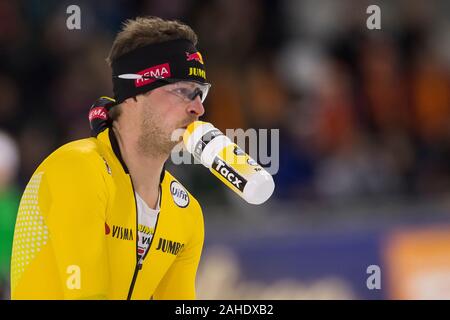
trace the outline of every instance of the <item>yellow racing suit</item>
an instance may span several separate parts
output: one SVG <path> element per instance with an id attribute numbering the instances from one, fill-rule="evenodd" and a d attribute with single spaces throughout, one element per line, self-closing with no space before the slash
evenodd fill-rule
<path id="1" fill-rule="evenodd" d="M 117 141 L 112 130 L 107 129 L 95 137 L 71 142 L 59 148 L 41 163 L 29 181 L 21 200 L 15 229 L 11 267 L 11 299 L 194 299 L 196 273 L 200 258 L 204 239 L 204 228 L 202 210 L 195 198 L 167 171 L 162 170 L 160 186 L 160 210 L 148 251 L 141 266 L 138 262 L 137 244 L 138 238 L 136 201 L 132 181 L 127 168 L 121 157 Z"/>

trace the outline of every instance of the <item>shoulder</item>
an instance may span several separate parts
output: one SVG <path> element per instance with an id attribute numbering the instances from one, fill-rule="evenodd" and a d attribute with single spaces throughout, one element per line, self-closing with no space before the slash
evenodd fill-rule
<path id="1" fill-rule="evenodd" d="M 65 157 L 72 158 L 72 157 L 80 159 L 83 158 L 88 158 L 95 157 L 99 155 L 99 150 L 96 138 L 87 138 L 70 142 L 60 147 L 49 156 L 55 158 L 61 157 L 59 158 Z"/>
<path id="2" fill-rule="evenodd" d="M 62 146 L 49 155 L 40 165 L 36 171 L 39 172 L 44 172 L 47 178 L 69 178 L 77 180 L 87 178 L 91 180 L 101 177 L 101 171 L 97 169 L 104 167 L 104 161 L 99 151 L 97 143 L 95 138 L 87 138 L 70 142 Z"/>

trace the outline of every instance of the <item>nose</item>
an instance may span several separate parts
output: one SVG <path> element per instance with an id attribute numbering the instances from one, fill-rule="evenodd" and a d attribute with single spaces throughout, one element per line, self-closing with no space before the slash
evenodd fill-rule
<path id="1" fill-rule="evenodd" d="M 198 116 L 196 117 L 201 117 L 204 113 L 205 111 L 203 105 L 199 96 L 197 96 L 193 101 L 188 104 L 188 107 L 187 112 L 191 114 Z"/>

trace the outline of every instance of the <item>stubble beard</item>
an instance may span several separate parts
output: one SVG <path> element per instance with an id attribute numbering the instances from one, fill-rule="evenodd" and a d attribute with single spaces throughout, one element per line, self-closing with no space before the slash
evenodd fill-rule
<path id="1" fill-rule="evenodd" d="M 161 125 L 164 122 L 159 118 L 150 112 L 146 112 L 142 118 L 141 127 L 141 133 L 138 139 L 138 148 L 140 153 L 145 156 L 154 157 L 168 157 L 178 141 L 172 141 L 169 133 L 167 133 Z"/>

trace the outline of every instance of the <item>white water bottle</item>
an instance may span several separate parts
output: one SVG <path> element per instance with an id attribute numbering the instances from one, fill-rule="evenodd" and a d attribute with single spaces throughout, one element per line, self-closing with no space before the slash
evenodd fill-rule
<path id="1" fill-rule="evenodd" d="M 261 204 L 270 198 L 274 190 L 275 186 L 272 176 L 254 160 L 245 153 L 244 151 L 210 123 L 199 121 L 195 121 L 188 126 L 183 136 L 183 140 L 186 148 L 193 156 L 205 166 L 219 179 L 226 185 L 249 203 L 254 204 Z"/>

